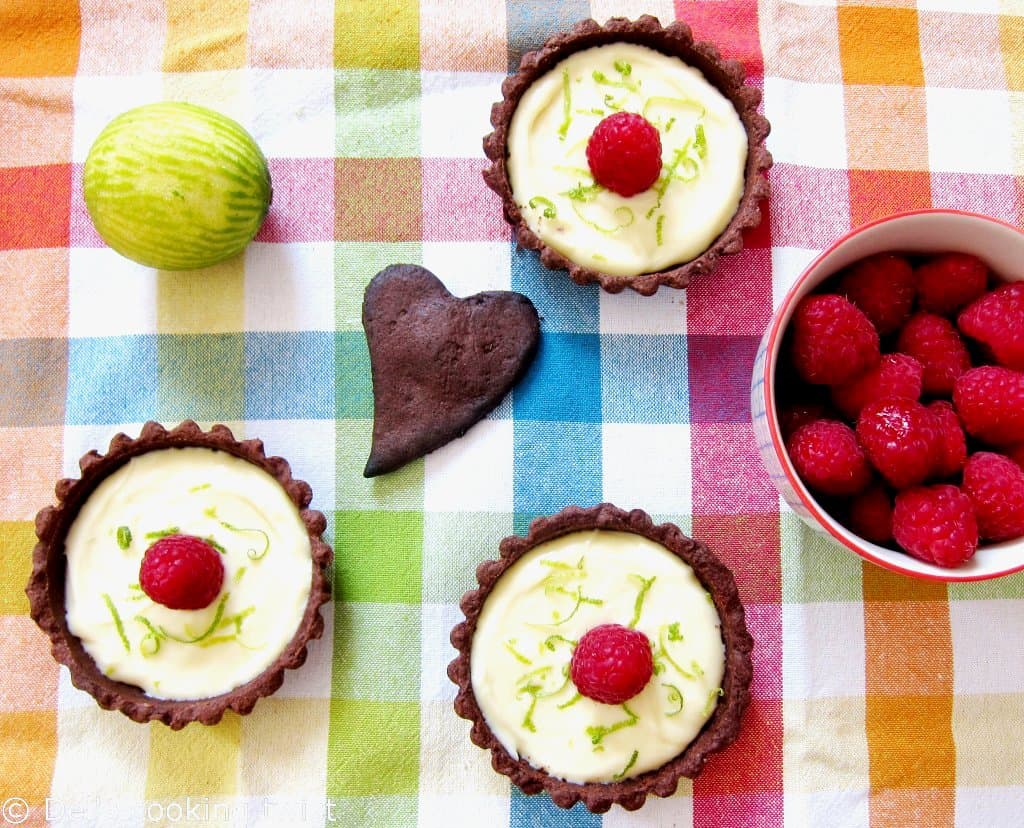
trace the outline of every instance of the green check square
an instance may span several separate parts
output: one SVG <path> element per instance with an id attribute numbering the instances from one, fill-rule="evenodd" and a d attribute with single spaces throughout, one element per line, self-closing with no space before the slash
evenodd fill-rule
<path id="1" fill-rule="evenodd" d="M 157 337 L 157 365 L 158 371 L 157 418 L 168 421 L 175 421 L 187 418 L 199 421 L 241 420 L 245 415 L 245 379 L 246 375 L 245 340 L 243 333 L 213 335 L 179 335 L 165 334 Z"/>
<path id="2" fill-rule="evenodd" d="M 369 356 L 366 338 L 362 331 L 343 331 L 335 334 L 336 409 L 338 419 L 366 419 L 374 417 L 373 398 Z"/>
<path id="3" fill-rule="evenodd" d="M 478 587 L 474 575 L 477 565 L 486 560 L 498 559 L 498 547 L 502 539 L 512 534 L 513 518 L 512 513 L 436 513 L 426 512 L 424 517 L 423 568 L 423 601 L 431 603 L 457 603 L 466 591 Z"/>
<path id="4" fill-rule="evenodd" d="M 417 511 L 340 511 L 335 514 L 334 577 L 335 597 L 337 601 L 353 601 L 419 604 L 422 592 L 422 574 L 423 514 Z"/>
<path id="5" fill-rule="evenodd" d="M 335 71 L 336 138 L 336 155 L 344 157 L 381 158 L 418 157 L 421 151 L 420 124 L 420 106 L 421 88 L 419 71 L 401 70 L 340 69 Z"/>
<path id="6" fill-rule="evenodd" d="M 423 257 L 422 242 L 336 242 L 335 247 L 334 269 L 335 277 L 335 326 L 337 331 L 362 331 L 362 306 L 365 288 L 375 275 L 389 265 L 397 263 L 422 264 Z"/>
<path id="7" fill-rule="evenodd" d="M 364 478 L 362 474 L 369 454 L 372 429 L 372 419 L 339 419 L 336 424 L 336 487 L 337 505 L 344 510 L 353 509 L 366 509 L 373 510 L 385 508 L 400 510 L 421 509 L 423 502 L 424 463 L 422 459 L 413 462 L 393 472 L 373 478 Z"/>
<path id="8" fill-rule="evenodd" d="M 1024 571 L 1008 576 L 983 581 L 956 583 L 949 583 L 949 600 L 1008 600 L 1024 598 Z"/>
<path id="9" fill-rule="evenodd" d="M 420 726 L 419 704 L 414 702 L 385 702 L 332 698 L 327 764 L 327 796 L 334 797 L 414 794 L 418 791 L 419 773 Z M 382 824 L 375 819 L 372 824 Z"/>
<path id="10" fill-rule="evenodd" d="M 419 697 L 419 681 L 413 680 L 420 671 L 420 606 L 416 604 L 395 604 L 334 601 L 334 646 L 332 676 L 332 696 L 336 698 L 361 699 L 379 701 L 417 701 Z"/>
<path id="11" fill-rule="evenodd" d="M 841 547 L 837 542 L 810 528 L 796 514 L 787 512 L 780 515 L 780 535 L 782 550 L 782 586 L 783 602 L 804 603 L 830 601 L 859 601 L 863 598 L 861 561 L 857 556 Z"/>
<path id="12" fill-rule="evenodd" d="M 325 823 L 329 826 L 412 826 L 417 824 L 418 804 L 418 795 L 406 795 L 404 796 L 361 796 L 329 797 L 325 804 Z"/>

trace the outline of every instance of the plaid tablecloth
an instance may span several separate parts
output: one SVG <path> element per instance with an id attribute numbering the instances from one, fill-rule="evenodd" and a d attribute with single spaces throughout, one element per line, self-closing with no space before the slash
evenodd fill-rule
<path id="1" fill-rule="evenodd" d="M 782 292 L 814 254 L 849 228 L 888 212 L 932 205 L 978 210 L 1018 224 L 1024 221 L 1024 0 L 704 1 L 385 0 L 0 0 L 0 825 L 260 825 L 1009 826 L 1024 819 L 1024 576 L 949 588 L 886 574 L 811 532 L 781 504 L 759 462 L 749 424 L 748 383 L 756 344 Z M 669 800 L 652 800 L 637 814 L 561 812 L 544 797 L 525 797 L 495 773 L 451 708 L 448 635 L 476 565 L 536 515 L 604 499 L 672 520 L 716 549 L 736 573 L 756 641 L 753 698 L 740 739 Z M 312 485 L 336 554 L 326 633 L 306 665 L 249 716 L 173 732 L 100 710 L 52 661 L 24 597 L 35 513 L 84 452 L 147 420 L 225 422 L 243 437 L 259 436 Z M 772 199 L 743 252 L 684 292 L 663 290 L 651 299 L 578 287 L 512 245 L 496 199 L 483 185 L 481 141 L 500 82 L 522 53 L 578 19 L 646 13 L 683 20 L 746 66 L 772 124 Z M 360 312 L 363 286 L 384 265 L 399 261 L 424 263 L 458 294 L 508 287 L 529 295 L 544 318 L 539 358 L 508 400 L 460 440 L 395 474 L 363 480 L 373 411 Z M 267 222 L 244 256 L 199 274 L 158 273 L 125 260 L 100 244 L 80 196 L 82 161 L 102 125 L 131 105 L 179 98 L 217 108 L 247 125 L 269 158 L 276 194 Z"/>

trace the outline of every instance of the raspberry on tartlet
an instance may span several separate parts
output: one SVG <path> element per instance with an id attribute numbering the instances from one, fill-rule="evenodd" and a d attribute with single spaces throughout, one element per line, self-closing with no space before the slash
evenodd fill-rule
<path id="1" fill-rule="evenodd" d="M 650 188 L 658 179 L 662 166 L 662 147 L 659 132 L 649 121 L 639 114 L 627 112 L 618 112 L 603 119 L 594 130 L 587 144 L 586 155 L 589 167 L 597 183 L 624 197 L 630 197 Z"/>
<path id="2" fill-rule="evenodd" d="M 652 677 L 654 667 L 650 640 L 643 632 L 617 624 L 603 624 L 589 630 L 579 640 L 571 658 L 571 680 L 582 695 L 601 703 L 613 705 L 628 701 L 642 691 Z"/>

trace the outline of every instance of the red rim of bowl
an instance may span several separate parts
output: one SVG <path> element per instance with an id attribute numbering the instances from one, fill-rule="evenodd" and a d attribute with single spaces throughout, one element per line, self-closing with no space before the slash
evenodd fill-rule
<path id="1" fill-rule="evenodd" d="M 773 317 L 767 341 L 762 380 L 764 388 L 766 417 L 773 449 L 790 484 L 802 503 L 822 528 L 843 545 L 863 558 L 885 569 L 913 577 L 936 582 L 969 582 L 993 579 L 1024 570 L 1024 563 L 1005 569 L 985 574 L 957 575 L 955 569 L 949 569 L 949 575 L 938 575 L 900 566 L 877 556 L 869 550 L 850 542 L 848 538 L 836 531 L 832 524 L 833 520 L 817 503 L 807 490 L 791 465 L 779 429 L 774 397 L 773 374 L 777 360 L 776 343 L 782 331 L 782 313 L 776 313 Z M 797 291 L 807 280 L 809 274 L 817 268 L 822 260 L 850 239 L 875 226 L 895 220 L 920 215 L 958 215 L 986 221 L 1012 230 L 1024 236 L 1024 229 L 984 214 L 952 209 L 922 209 L 891 214 L 859 226 L 837 239 L 808 264 L 790 287 L 779 308 L 787 308 L 794 300 Z"/>

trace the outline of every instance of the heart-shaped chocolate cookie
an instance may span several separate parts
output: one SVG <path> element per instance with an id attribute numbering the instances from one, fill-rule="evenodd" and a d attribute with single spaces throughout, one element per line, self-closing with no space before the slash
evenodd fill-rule
<path id="1" fill-rule="evenodd" d="M 511 291 L 488 291 L 462 299 L 454 297 L 433 273 L 416 265 L 391 265 L 376 275 L 365 289 L 362 316 L 370 357 L 374 403 L 374 420 L 371 451 L 363 476 L 370 477 L 390 472 L 460 436 L 495 407 L 524 372 L 535 353 L 539 338 L 539 317 L 529 298 Z"/>

